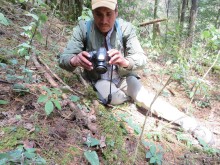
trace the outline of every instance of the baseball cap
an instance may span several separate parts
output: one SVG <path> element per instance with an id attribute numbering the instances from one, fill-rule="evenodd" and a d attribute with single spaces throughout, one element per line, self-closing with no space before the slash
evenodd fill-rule
<path id="1" fill-rule="evenodd" d="M 117 0 L 92 0 L 92 10 L 93 10 L 100 7 L 106 7 L 112 10 L 115 10 L 117 4 Z"/>

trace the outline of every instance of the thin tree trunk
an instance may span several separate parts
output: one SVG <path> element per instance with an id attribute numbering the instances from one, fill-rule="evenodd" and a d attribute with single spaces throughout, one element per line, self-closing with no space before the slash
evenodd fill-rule
<path id="1" fill-rule="evenodd" d="M 180 23 L 181 11 L 181 4 L 182 4 L 180 0 L 178 3 L 177 11 L 178 9 L 178 18 L 177 19 L 178 23 Z"/>
<path id="2" fill-rule="evenodd" d="M 157 17 L 158 1 L 160 0 L 155 0 L 154 11 L 154 19 L 158 18 Z M 157 32 L 157 28 L 156 24 L 153 24 L 153 40 L 155 40 Z"/>
<path id="3" fill-rule="evenodd" d="M 169 19 L 169 12 L 171 1 L 172 0 L 167 0 L 166 3 L 166 12 L 167 20 L 170 20 Z M 168 21 L 166 23 L 166 28 L 165 39 L 165 43 L 167 43 L 167 39 L 168 25 Z"/>
<path id="4" fill-rule="evenodd" d="M 186 8 L 187 4 L 187 0 L 182 0 L 182 6 L 180 18 L 180 32 L 179 30 L 180 36 L 181 36 L 183 32 L 184 25 L 185 19 Z"/>
<path id="5" fill-rule="evenodd" d="M 191 45 L 194 39 L 194 34 L 195 30 L 196 20 L 198 9 L 198 0 L 192 0 L 192 3 L 190 12 L 189 27 L 188 36 L 190 39 L 190 40 Z"/>
<path id="6" fill-rule="evenodd" d="M 219 7 L 216 19 L 216 22 L 215 27 L 218 29 L 220 26 L 220 9 Z"/>

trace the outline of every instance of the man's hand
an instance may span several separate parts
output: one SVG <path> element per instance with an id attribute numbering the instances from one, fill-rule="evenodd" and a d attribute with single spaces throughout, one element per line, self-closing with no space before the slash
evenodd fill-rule
<path id="1" fill-rule="evenodd" d="M 84 51 L 80 53 L 72 58 L 70 62 L 72 66 L 76 66 L 74 67 L 80 66 L 88 70 L 92 70 L 93 69 L 93 65 L 92 64 L 88 59 L 89 55 L 90 56 L 88 52 Z"/>
<path id="2" fill-rule="evenodd" d="M 115 49 L 112 49 L 108 51 L 108 54 L 110 58 L 109 64 L 113 64 L 118 65 L 121 67 L 128 67 L 129 63 L 130 62 L 126 59 L 124 57 L 121 53 L 121 52 Z"/>

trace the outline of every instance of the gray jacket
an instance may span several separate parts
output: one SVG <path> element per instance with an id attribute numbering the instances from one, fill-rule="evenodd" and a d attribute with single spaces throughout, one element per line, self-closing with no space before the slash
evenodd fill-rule
<path id="1" fill-rule="evenodd" d="M 121 77 L 125 77 L 129 75 L 134 75 L 136 71 L 145 67 L 147 60 L 147 58 L 144 52 L 136 35 L 135 29 L 132 24 L 121 19 L 118 20 L 122 35 L 122 44 L 120 37 L 117 32 L 115 26 L 112 33 L 111 38 L 111 47 L 115 49 L 120 50 L 124 56 L 129 62 L 129 66 L 126 68 L 118 67 L 118 72 Z M 73 30 L 73 34 L 66 47 L 64 51 L 60 56 L 59 63 L 60 67 L 68 71 L 72 71 L 77 67 L 73 67 L 70 63 L 71 58 L 83 51 L 88 51 L 86 52 L 97 50 L 104 45 L 105 41 L 104 43 L 105 38 L 95 25 L 93 20 L 92 20 L 90 28 L 89 36 L 87 36 L 87 30 L 86 21 L 80 20 L 78 24 Z M 93 71 L 85 71 L 85 75 L 89 80 L 96 81 L 100 79 L 100 75 Z"/>

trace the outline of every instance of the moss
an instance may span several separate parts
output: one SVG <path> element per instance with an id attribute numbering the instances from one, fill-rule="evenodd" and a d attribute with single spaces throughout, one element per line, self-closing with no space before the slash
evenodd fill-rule
<path id="1" fill-rule="evenodd" d="M 36 136 L 33 134 L 29 134 L 27 130 L 23 128 L 19 127 L 5 127 L 1 129 L 2 134 L 3 132 L 3 137 L 1 138 L 0 145 L 0 150 L 9 150 L 13 149 L 19 145 L 24 140 L 28 138 L 28 139 L 32 139 Z"/>
<path id="2" fill-rule="evenodd" d="M 68 148 L 67 148 L 65 152 L 61 152 L 57 150 L 56 151 L 52 149 L 51 151 L 51 149 L 45 150 L 43 152 L 44 157 L 47 158 L 47 162 L 49 163 L 50 162 L 56 162 L 57 164 L 68 165 L 73 163 L 74 159 L 74 158 L 79 157 L 79 159 L 82 155 L 82 152 L 77 148 L 73 146 L 72 146 Z"/>
<path id="3" fill-rule="evenodd" d="M 0 63 L 10 64 L 10 63 L 6 56 L 1 54 L 0 55 Z"/>
<path id="4" fill-rule="evenodd" d="M 116 162 L 123 162 L 123 164 L 130 164 L 131 158 L 131 156 L 128 157 L 128 154 L 125 147 L 125 142 L 126 136 L 124 136 L 124 128 L 121 127 L 122 123 L 116 120 L 116 119 L 112 113 L 112 112 L 106 109 L 103 105 L 99 105 L 99 112 L 98 121 L 101 123 L 99 124 L 105 137 L 106 137 L 106 142 L 107 146 L 103 151 L 103 156 L 104 160 L 102 160 L 108 164 Z"/>
<path id="5" fill-rule="evenodd" d="M 86 91 L 86 96 L 89 100 L 93 100 L 98 98 L 97 95 L 97 94 L 93 89 L 91 86 L 89 86 Z"/>

